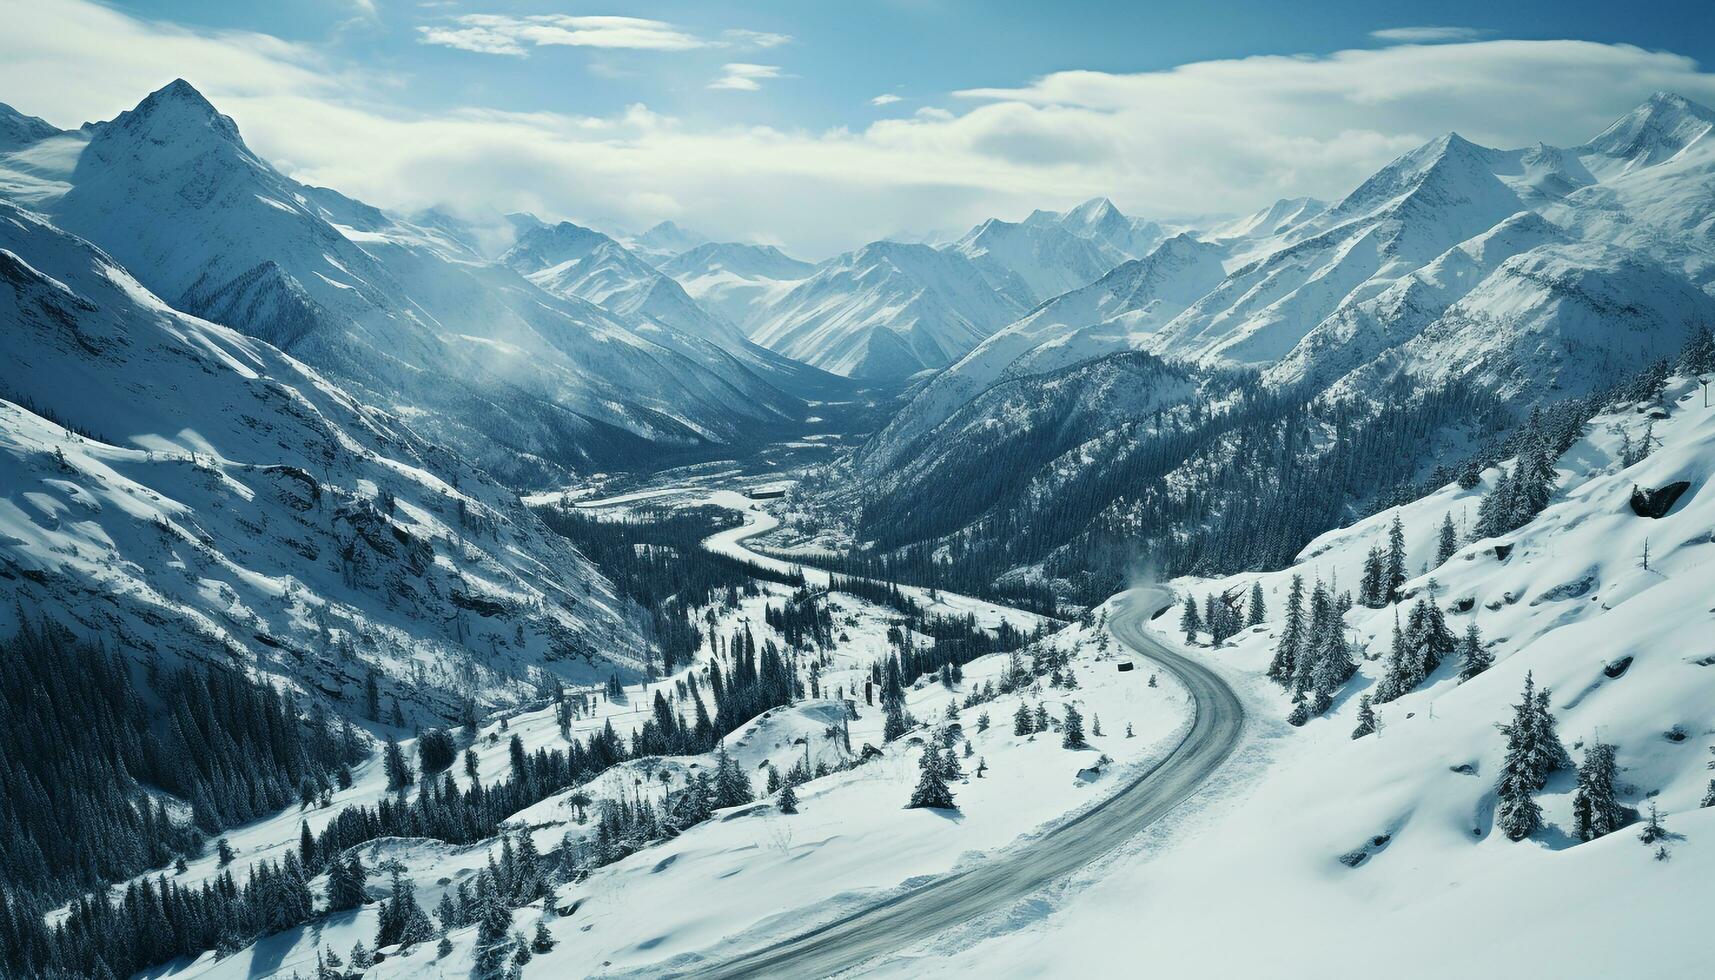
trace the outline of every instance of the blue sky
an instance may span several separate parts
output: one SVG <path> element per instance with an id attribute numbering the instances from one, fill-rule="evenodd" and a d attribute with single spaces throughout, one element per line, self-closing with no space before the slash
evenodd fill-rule
<path id="1" fill-rule="evenodd" d="M 24 26 L 0 42 L 0 100 L 64 125 L 110 116 L 181 74 L 235 118 L 255 148 L 301 179 L 328 184 L 388 207 L 446 205 L 475 217 L 519 207 L 621 230 L 669 217 L 717 236 L 779 242 L 813 258 L 897 230 L 955 229 L 991 214 L 1011 217 L 1105 193 L 1128 211 L 1158 215 L 1247 210 L 1296 193 L 1335 197 L 1397 153 L 1450 129 L 1490 144 L 1577 143 L 1659 87 L 1715 103 L 1715 3 L 1664 3 L 1633 11 L 1617 3 L 1306 3 L 736 2 L 597 3 L 566 0 L 280 0 L 266 5 L 210 0 L 0 0 L 7 24 Z"/>

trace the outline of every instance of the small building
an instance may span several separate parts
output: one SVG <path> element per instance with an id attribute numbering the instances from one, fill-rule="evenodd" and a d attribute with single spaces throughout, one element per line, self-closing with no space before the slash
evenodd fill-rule
<path id="1" fill-rule="evenodd" d="M 1133 670 L 1135 665 L 1130 661 L 1120 661 L 1117 665 L 1117 670 L 1120 672 L 1129 672 Z"/>

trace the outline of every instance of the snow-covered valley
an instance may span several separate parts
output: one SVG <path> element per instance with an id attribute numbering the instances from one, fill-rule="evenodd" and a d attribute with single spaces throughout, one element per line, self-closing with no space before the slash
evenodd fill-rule
<path id="1" fill-rule="evenodd" d="M 490 160 L 480 174 L 342 167 L 321 156 L 354 116 L 265 94 L 306 70 L 377 94 L 376 79 L 268 34 L 168 32 L 293 63 L 249 87 L 156 78 L 81 126 L 38 84 L 0 107 L 0 894 L 0 977 L 264 978 L 1232 975 L 1277 977 L 1698 976 L 1715 822 L 1715 648 L 1711 642 L 1715 443 L 1715 85 L 1688 57 L 1608 93 L 1499 123 L 1436 82 L 1413 100 L 1464 106 L 1469 140 L 1439 111 L 1391 128 L 1275 133 L 1266 181 L 1201 142 L 1260 121 L 1206 115 L 1195 138 L 1144 148 L 1096 134 L 1153 75 L 1056 70 L 1024 89 L 955 89 L 956 114 L 900 89 L 862 96 L 871 127 L 707 129 L 707 106 L 807 80 L 784 67 L 799 38 L 614 15 L 441 13 L 424 4 L 406 48 L 536 72 L 549 57 L 613 57 L 524 110 L 413 109 L 398 152 Z M 1160 153 L 1244 206 L 1204 213 L 1104 183 Z M 936 203 L 909 224 L 969 230 L 882 235 L 891 212 L 853 217 L 832 194 L 853 167 L 870 194 Z M 672 114 L 627 101 L 613 118 L 560 111 L 569 91 L 601 100 L 647 77 L 687 100 Z M 1368 35 L 1394 57 L 1498 45 L 1546 56 L 1548 43 L 1436 37 Z M 629 57 L 720 58 L 713 83 L 635 71 Z M 759 216 L 781 210 L 851 217 L 851 228 L 780 235 Z M 475 130 L 558 140 L 496 168 Z M 1364 61 L 1345 53 L 1268 61 L 1265 76 Z M 365 3 L 346 44 L 401 13 Z M 671 195 L 658 146 L 699 175 Z M 505 72 L 444 76 L 473 100 Z M 1328 99 L 1355 120 L 1391 95 Z M 1178 126 L 1158 99 L 1143 128 Z"/>

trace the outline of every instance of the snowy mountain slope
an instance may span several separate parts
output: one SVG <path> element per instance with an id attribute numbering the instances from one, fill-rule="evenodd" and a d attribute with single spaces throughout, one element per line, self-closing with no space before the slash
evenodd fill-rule
<path id="1" fill-rule="evenodd" d="M 592 302 L 624 319 L 640 335 L 695 360 L 736 387 L 756 406 L 765 407 L 781 420 L 804 415 L 803 400 L 836 397 L 849 389 L 842 380 L 755 344 L 731 321 L 704 308 L 675 280 L 606 235 L 567 222 L 526 230 L 499 261 L 528 277 L 530 281 L 553 294 Z"/>
<path id="2" fill-rule="evenodd" d="M 748 326 L 757 315 L 800 281 L 812 275 L 816 266 L 790 257 L 773 246 L 738 243 L 705 243 L 680 254 L 660 265 L 661 272 L 674 278 L 698 302 L 711 311 L 742 327 Z"/>
<path id="3" fill-rule="evenodd" d="M 1706 143 L 1715 126 L 1715 111 L 1676 94 L 1658 91 L 1644 103 L 1585 144 L 1571 150 L 1589 170 L 1605 180 L 1639 169 L 1669 161 L 1696 144 Z"/>
<path id="4" fill-rule="evenodd" d="M 169 308 L 104 253 L 21 210 L 0 203 L 0 340 L 1 468 L 9 495 L 0 502 L 0 590 L 7 619 L 20 607 L 141 654 L 238 661 L 337 699 L 356 697 L 370 669 L 417 714 L 452 716 L 467 693 L 488 701 L 517 697 L 529 672 L 540 667 L 576 679 L 637 663 L 643 649 L 629 612 L 600 574 L 506 491 L 456 456 L 423 441 L 396 418 L 365 406 L 268 344 Z"/>
<path id="5" fill-rule="evenodd" d="M 991 336 L 951 366 L 934 376 L 863 450 L 867 467 L 889 468 L 903 450 L 1000 379 L 1050 371 L 1079 362 L 1143 346 L 1141 337 L 1172 318 L 1222 280 L 1222 249 L 1181 234 L 1160 244 L 1146 258 L 1128 261 L 1091 284 L 1052 299 Z"/>
<path id="6" fill-rule="evenodd" d="M 874 471 L 867 475 L 872 492 L 891 499 L 932 499 L 945 506 L 969 501 L 977 514 L 1021 492 L 1048 495 L 1065 488 L 1097 454 L 1092 443 L 1136 438 L 1128 424 L 1151 418 L 1158 410 L 1187 401 L 1197 390 L 1193 375 L 1141 352 L 1128 352 L 1083 362 L 1060 371 L 1005 379 L 987 388 L 920 439 L 890 465 L 866 462 Z"/>
<path id="7" fill-rule="evenodd" d="M 1269 206 L 1242 217 L 1214 224 L 1206 230 L 1205 235 L 1211 241 L 1223 241 L 1272 238 L 1284 234 L 1294 227 L 1323 213 L 1328 207 L 1327 203 L 1311 197 L 1283 198 Z"/>
<path id="8" fill-rule="evenodd" d="M 4 103 L 0 103 L 0 152 L 12 152 L 61 133 L 59 129 L 39 118 L 21 113 Z"/>
<path id="9" fill-rule="evenodd" d="M 1021 303 L 996 291 L 978 267 L 957 251 L 890 242 L 876 242 L 827 262 L 774 303 L 751 329 L 751 338 L 759 344 L 833 373 L 853 378 L 900 379 L 927 368 L 941 367 L 959 357 L 1022 311 Z"/>
<path id="10" fill-rule="evenodd" d="M 1366 390 L 1400 372 L 1432 385 L 1456 377 L 1477 381 L 1482 387 L 1522 400 L 1593 391 L 1649 362 L 1674 355 L 1695 329 L 1715 321 L 1715 299 L 1683 278 L 1623 249 L 1591 243 L 1542 246 L 1510 258 L 1427 327 L 1376 363 L 1333 386 L 1336 393 Z"/>
<path id="11" fill-rule="evenodd" d="M 1095 281 L 1126 259 L 1126 254 L 1102 242 L 1073 234 L 1056 225 L 1032 225 L 989 219 L 950 247 L 968 257 L 990 280 L 996 290 L 1012 298 L 1026 308 Z"/>
<path id="12" fill-rule="evenodd" d="M 1126 216 L 1106 198 L 1098 197 L 1085 202 L 1067 212 L 1033 211 L 1022 223 L 1027 226 L 1052 226 L 1109 247 L 1131 258 L 1141 258 L 1173 233 L 1154 221 Z"/>
<path id="13" fill-rule="evenodd" d="M 1700 807 L 1708 788 L 1709 705 L 1715 702 L 1715 668 L 1707 664 L 1709 525 L 1715 514 L 1705 479 L 1715 452 L 1715 417 L 1693 383 L 1675 382 L 1659 405 L 1629 406 L 1600 418 L 1561 461 L 1562 490 L 1550 507 L 1524 528 L 1497 540 L 1465 541 L 1449 562 L 1431 569 L 1439 520 L 1474 513 L 1478 493 L 1450 486 L 1402 508 L 1413 595 L 1426 595 L 1431 579 L 1454 632 L 1475 620 L 1497 664 L 1464 683 L 1445 665 L 1420 689 L 1379 708 L 1380 732 L 1351 740 L 1359 692 L 1372 693 L 1383 662 L 1365 660 L 1332 714 L 1288 735 L 1266 727 L 1213 801 L 1187 811 L 1178 830 L 1140 844 L 1092 888 L 1075 890 L 1054 913 L 1023 925 L 987 922 L 878 972 L 882 974 L 1036 976 L 1046 970 L 1097 974 L 1122 970 L 1133 954 L 1110 941 L 1122 929 L 1163 968 L 1291 977 L 1363 976 L 1382 961 L 1393 975 L 1411 978 L 1519 972 L 1580 978 L 1701 972 L 1702 951 L 1672 938 L 1691 928 L 1710 871 L 1715 809 Z M 1665 818 L 1667 860 L 1639 841 L 1639 823 L 1585 843 L 1573 835 L 1573 773 L 1557 772 L 1537 795 L 1545 828 L 1516 844 L 1494 827 L 1495 789 L 1506 739 L 1494 726 L 1510 720 L 1528 671 L 1548 699 L 1562 740 L 1577 763 L 1597 740 L 1617 746 L 1619 800 L 1635 820 L 1653 804 Z M 1325 535 L 1283 572 L 1174 583 L 1194 595 L 1263 583 L 1268 621 L 1203 656 L 1237 678 L 1260 675 L 1272 653 L 1290 575 L 1348 586 L 1357 581 L 1368 547 L 1385 538 L 1390 512 Z M 1332 921 L 1363 921 L 1364 928 L 1344 933 L 1339 959 L 1282 957 L 1279 949 Z M 1373 657 L 1387 652 L 1394 613 L 1357 607 L 1348 617 L 1349 635 Z M 1657 487 L 1687 479 L 1692 489 L 1661 519 L 1641 518 L 1628 503 L 1634 486 Z M 1616 459 L 1623 432 L 1636 444 L 1651 421 L 1660 446 L 1646 459 L 1626 468 Z M 1284 713 L 1286 697 L 1260 678 L 1250 685 L 1256 703 Z M 1223 943 L 1232 915 L 1255 925 L 1254 943 Z M 1173 635 L 1172 616 L 1157 625 Z"/>
<path id="14" fill-rule="evenodd" d="M 1594 146 L 1495 151 L 1450 134 L 1401 156 L 1328 209 L 1288 202 L 1236 225 L 1213 229 L 1214 245 L 1183 238 L 1185 249 L 1221 249 L 1224 273 L 1210 260 L 1196 273 L 1174 279 L 1178 311 L 1146 289 L 1133 300 L 1106 288 L 1135 266 L 1123 266 L 1101 282 L 1043 305 L 919 387 L 906 407 L 858 452 L 859 472 L 871 476 L 912 469 L 922 457 L 955 458 L 956 450 L 937 444 L 933 429 L 998 380 L 1129 347 L 1214 368 L 1256 368 L 1269 389 L 1297 397 L 1329 395 L 1361 413 L 1379 409 L 1376 392 L 1441 389 L 1451 383 L 1514 408 L 1591 390 L 1678 349 L 1691 328 L 1709 321 L 1715 282 L 1715 149 L 1702 121 L 1710 112 L 1675 96 L 1646 102 Z M 1469 450 L 1461 437 L 1440 442 L 1449 453 Z M 1042 415 L 1045 440 L 1061 420 Z M 1598 158 L 1635 160 L 1623 167 L 1604 166 Z M 1271 224 L 1275 235 L 1241 236 Z"/>
<path id="15" fill-rule="evenodd" d="M 324 189 L 302 187 L 248 151 L 233 124 L 182 80 L 162 89 L 113 121 L 87 127 L 87 143 L 58 178 L 59 195 L 32 198 L 55 222 L 102 245 L 157 295 L 191 311 L 218 317 L 255 317 L 235 324 L 245 331 L 288 347 L 372 401 L 418 417 L 426 435 L 452 443 L 501 476 L 519 483 L 558 481 L 575 469 L 637 460 L 661 449 L 684 450 L 752 438 L 782 422 L 780 405 L 756 394 L 754 378 L 726 360 L 718 367 L 638 336 L 621 318 L 578 300 L 550 296 L 509 270 L 482 263 L 455 235 L 400 220 Z"/>
<path id="16" fill-rule="evenodd" d="M 1569 235 L 1539 215 L 1526 210 L 1471 239 L 1457 244 L 1438 258 L 1360 302 L 1345 304 L 1310 330 L 1288 355 L 1267 369 L 1264 376 L 1274 385 L 1303 384 L 1324 388 L 1373 361 L 1387 362 L 1387 354 L 1428 330 L 1455 303 L 1474 292 L 1504 261 L 1547 244 L 1569 242 Z M 1448 347 L 1447 354 L 1462 358 L 1464 352 Z"/>
<path id="17" fill-rule="evenodd" d="M 1353 295 L 1377 289 L 1525 208 L 1515 193 L 1492 174 L 1490 152 L 1451 134 L 1415 150 L 1381 170 L 1328 211 L 1289 230 L 1281 248 L 1231 273 L 1227 280 L 1155 334 L 1150 349 L 1167 356 L 1266 365 L 1284 357 L 1308 331 Z"/>
<path id="18" fill-rule="evenodd" d="M 626 247 L 657 265 L 665 262 L 678 255 L 709 242 L 707 237 L 697 232 L 682 228 L 671 220 L 660 222 L 638 235 L 622 239 Z"/>

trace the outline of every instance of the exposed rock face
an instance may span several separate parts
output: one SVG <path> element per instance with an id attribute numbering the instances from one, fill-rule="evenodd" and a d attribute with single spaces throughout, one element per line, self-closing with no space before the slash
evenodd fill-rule
<path id="1" fill-rule="evenodd" d="M 1631 507 L 1637 515 L 1653 519 L 1659 519 L 1665 516 L 1690 486 L 1689 481 L 1676 481 L 1658 488 L 1634 487 L 1630 500 Z"/>

